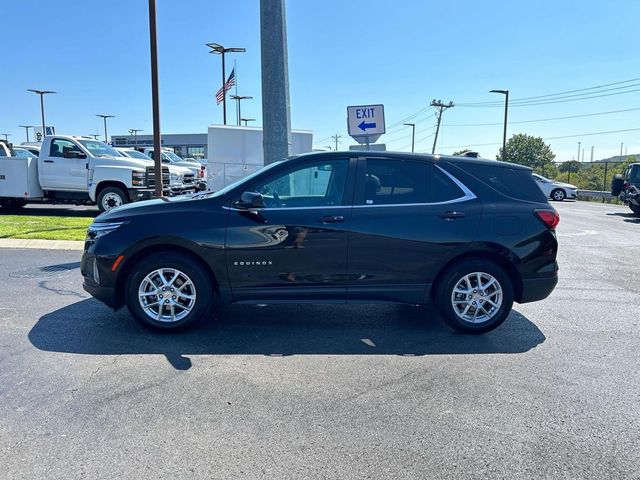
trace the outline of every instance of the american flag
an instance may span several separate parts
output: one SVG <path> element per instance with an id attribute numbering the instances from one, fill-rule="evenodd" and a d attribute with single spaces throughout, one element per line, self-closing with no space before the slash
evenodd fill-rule
<path id="1" fill-rule="evenodd" d="M 216 95 L 216 101 L 219 105 L 223 100 L 226 93 L 228 91 L 235 85 L 235 67 L 230 74 L 224 86 L 219 89 Z"/>

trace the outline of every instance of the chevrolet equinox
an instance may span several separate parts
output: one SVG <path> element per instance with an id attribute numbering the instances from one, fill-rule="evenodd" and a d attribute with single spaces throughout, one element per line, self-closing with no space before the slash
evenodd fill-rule
<path id="1" fill-rule="evenodd" d="M 515 164 L 472 158 L 381 152 L 324 152 L 297 156 L 271 164 L 257 172 L 218 191 L 127 204 L 98 216 L 88 230 L 81 270 L 86 291 L 115 310 L 126 304 L 135 320 L 157 330 L 177 330 L 209 317 L 217 305 L 233 303 L 387 303 L 426 304 L 432 301 L 448 325 L 464 333 L 482 333 L 499 326 L 509 315 L 513 302 L 524 303 L 545 299 L 557 285 L 557 244 L 555 228 L 560 218 L 535 183 L 530 169 Z"/>

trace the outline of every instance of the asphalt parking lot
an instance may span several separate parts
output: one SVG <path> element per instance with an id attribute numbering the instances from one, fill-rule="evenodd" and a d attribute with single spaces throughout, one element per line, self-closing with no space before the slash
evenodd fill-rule
<path id="1" fill-rule="evenodd" d="M 640 478 L 640 314 L 640 223 L 626 207 L 581 202 L 554 204 L 560 213 L 560 284 L 545 302 L 516 306 L 513 314 L 501 328 L 480 337 L 457 334 L 444 327 L 431 309 L 406 306 L 232 306 L 218 313 L 216 321 L 180 335 L 152 334 L 133 323 L 125 309 L 114 313 L 82 292 L 78 252 L 0 249 L 0 478 L 395 478 L 547 478 L 551 479 Z"/>

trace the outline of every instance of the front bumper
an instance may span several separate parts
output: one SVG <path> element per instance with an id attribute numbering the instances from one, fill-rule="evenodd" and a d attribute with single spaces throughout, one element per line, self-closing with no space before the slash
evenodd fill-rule
<path id="1" fill-rule="evenodd" d="M 567 197 L 567 199 L 576 199 L 578 195 L 578 191 L 576 190 L 568 190 L 566 191 Z"/>
<path id="2" fill-rule="evenodd" d="M 84 252 L 81 262 L 81 273 L 83 277 L 83 289 L 95 298 L 111 308 L 117 309 L 123 306 L 123 301 L 118 295 L 115 284 L 115 275 L 111 270 L 111 266 L 116 259 L 113 257 L 102 257 L 86 251 Z"/>

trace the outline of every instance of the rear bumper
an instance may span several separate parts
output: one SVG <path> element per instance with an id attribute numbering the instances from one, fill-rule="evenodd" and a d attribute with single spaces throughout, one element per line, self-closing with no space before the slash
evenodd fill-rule
<path id="1" fill-rule="evenodd" d="M 558 282 L 558 277 L 556 275 L 552 277 L 529 279 L 522 279 L 522 293 L 521 298 L 518 303 L 526 303 L 538 301 L 547 298 L 554 289 Z"/>

